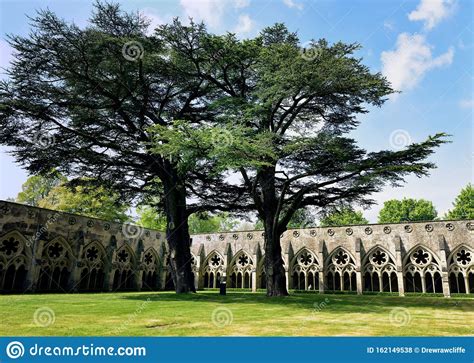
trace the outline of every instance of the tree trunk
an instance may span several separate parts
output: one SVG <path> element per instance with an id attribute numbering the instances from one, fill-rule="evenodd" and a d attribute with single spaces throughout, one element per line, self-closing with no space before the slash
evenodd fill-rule
<path id="1" fill-rule="evenodd" d="M 277 201 L 275 191 L 275 167 L 269 167 L 261 173 L 261 183 L 262 193 L 261 197 L 262 203 L 261 219 L 263 220 L 265 232 L 265 268 L 266 278 L 267 296 L 284 296 L 289 295 L 286 286 L 286 277 L 283 258 L 282 260 L 280 237 L 277 210 Z"/>
<path id="2" fill-rule="evenodd" d="M 190 238 L 186 205 L 186 195 L 184 182 L 179 179 L 174 171 L 170 171 L 170 175 L 164 183 L 165 203 L 165 208 L 167 219 L 166 235 L 169 248 L 169 265 L 176 292 L 181 293 L 196 292 L 194 284 L 194 278 L 191 267 L 192 263 L 192 258 L 190 248 Z"/>
<path id="3" fill-rule="evenodd" d="M 284 266 L 284 262 L 282 258 L 281 250 L 280 235 L 273 233 L 272 228 L 268 228 L 265 222 L 265 266 L 266 278 L 267 296 L 287 296 L 288 292 L 286 286 L 286 275 Z"/>

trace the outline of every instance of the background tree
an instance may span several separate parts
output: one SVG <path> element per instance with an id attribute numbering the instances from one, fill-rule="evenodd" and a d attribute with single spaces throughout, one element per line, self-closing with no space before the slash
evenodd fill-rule
<path id="1" fill-rule="evenodd" d="M 358 44 L 337 43 L 330 45 L 324 40 L 312 42 L 311 47 L 304 52 L 299 46 L 296 34 L 289 32 L 281 23 L 265 30 L 254 40 L 239 40 L 232 35 L 216 36 L 209 35 L 198 50 L 184 43 L 173 42 L 176 53 L 188 66 L 180 71 L 188 77 L 202 77 L 216 86 L 220 92 L 219 114 L 221 122 L 227 121 L 226 130 L 234 141 L 214 148 L 207 135 L 217 130 L 211 126 L 209 130 L 187 128 L 185 136 L 193 141 L 186 140 L 181 136 L 173 138 L 176 148 L 193 146 L 208 153 L 206 158 L 219 161 L 241 176 L 242 185 L 252 197 L 259 219 L 263 221 L 265 233 L 265 263 L 267 296 L 287 295 L 285 271 L 281 251 L 280 236 L 288 227 L 289 222 L 297 210 L 310 206 L 324 209 L 342 204 L 367 206 L 374 203 L 370 195 L 381 190 L 385 185 L 400 186 L 407 175 L 425 176 L 435 165 L 424 160 L 445 141 L 444 134 L 437 134 L 420 143 L 412 144 L 400 151 L 369 152 L 358 147 L 355 140 L 344 136 L 359 125 L 357 116 L 368 112 L 367 105 L 380 107 L 392 91 L 389 82 L 379 73 L 372 73 L 354 53 L 360 48 Z M 176 23 L 167 27 L 174 30 L 169 34 L 179 33 L 181 26 Z"/>
<path id="2" fill-rule="evenodd" d="M 99 187 L 89 188 L 85 185 L 68 185 L 68 179 L 56 171 L 43 175 L 30 176 L 22 186 L 22 190 L 18 195 L 16 201 L 27 204 L 49 209 L 71 213 L 118 222 L 124 222 L 129 218 L 126 213 L 128 206 L 120 203 L 118 194 L 107 190 L 103 187 Z"/>
<path id="3" fill-rule="evenodd" d="M 323 216 L 320 221 L 320 225 L 323 227 L 332 226 L 357 225 L 370 223 L 363 215 L 362 211 L 356 211 L 350 207 L 346 207 L 341 209 L 337 209 Z"/>
<path id="4" fill-rule="evenodd" d="M 420 199 L 405 198 L 401 200 L 394 199 L 384 202 L 384 207 L 380 210 L 378 220 L 379 223 L 397 223 L 407 221 L 427 221 L 436 219 L 437 215 L 437 211 L 431 201 Z"/>
<path id="5" fill-rule="evenodd" d="M 22 191 L 18 193 L 15 201 L 21 203 L 33 206 L 38 206 L 38 203 L 48 195 L 53 188 L 66 181 L 68 179 L 62 175 L 55 170 L 43 175 L 34 175 L 29 177 L 22 185 Z"/>
<path id="6" fill-rule="evenodd" d="M 196 212 L 190 216 L 188 220 L 190 234 L 210 233 L 232 231 L 237 226 L 239 221 L 225 212 L 216 214 L 212 214 L 208 212 Z M 148 206 L 142 206 L 137 209 L 137 211 L 139 218 L 137 222 L 140 225 L 146 228 L 161 230 L 166 227 L 166 218 L 163 214 L 156 211 L 156 209 Z"/>
<path id="7" fill-rule="evenodd" d="M 107 190 L 102 186 L 90 188 L 85 185 L 69 186 L 66 184 L 60 184 L 52 189 L 46 196 L 38 202 L 38 206 L 44 208 L 87 216 L 118 222 L 124 222 L 130 218 L 126 213 L 129 207 L 125 204 L 120 203 L 120 199 L 118 193 L 112 192 Z"/>
<path id="8" fill-rule="evenodd" d="M 455 219 L 453 220 L 462 219 L 474 219 L 474 187 L 470 182 L 460 193 L 456 198 L 453 204 L 453 209 L 448 211 L 445 216 L 445 219 Z"/>

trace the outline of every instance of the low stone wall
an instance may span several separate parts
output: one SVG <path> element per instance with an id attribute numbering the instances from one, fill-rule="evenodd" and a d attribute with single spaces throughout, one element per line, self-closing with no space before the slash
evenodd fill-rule
<path id="1" fill-rule="evenodd" d="M 449 296 L 453 293 L 474 293 L 474 220 L 379 224 L 326 228 L 290 229 L 282 235 L 282 248 L 289 289 L 328 291 L 381 292 L 436 292 Z M 8 202 L 0 202 L 0 290 L 4 292 L 152 290 L 174 289 L 167 266 L 168 250 L 164 233 L 127 224 L 122 224 Z M 195 283 L 198 288 L 214 288 L 225 278 L 229 287 L 257 290 L 265 287 L 263 231 L 246 231 L 223 233 L 192 235 L 191 246 Z"/>

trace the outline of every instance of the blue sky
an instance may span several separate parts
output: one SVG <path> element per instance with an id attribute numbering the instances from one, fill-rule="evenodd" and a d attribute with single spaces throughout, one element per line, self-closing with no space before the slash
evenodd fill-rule
<path id="1" fill-rule="evenodd" d="M 425 198 L 433 201 L 440 215 L 444 214 L 462 187 L 474 180 L 473 80 L 473 2 L 468 0 L 416 0 L 412 1 L 378 0 L 329 1 L 279 0 L 262 1 L 252 0 L 213 0 L 143 1 L 119 1 L 125 10 L 138 10 L 148 16 L 154 25 L 168 22 L 174 17 L 189 18 L 205 21 L 211 31 L 219 33 L 230 31 L 241 37 L 253 37 L 264 27 L 277 22 L 284 22 L 290 30 L 297 31 L 303 44 L 314 38 L 325 38 L 330 41 L 359 42 L 363 47 L 359 54 L 373 71 L 379 71 L 386 75 L 396 89 L 403 92 L 393 97 L 380 109 L 376 109 L 361 118 L 362 124 L 354 134 L 361 145 L 369 150 L 400 148 L 412 141 L 421 141 L 428 135 L 443 131 L 452 135 L 452 143 L 441 147 L 431 159 L 439 166 L 427 179 L 408 178 L 405 187 L 395 189 L 388 188 L 374 196 L 380 204 L 363 213 L 373 223 L 384 200 L 405 197 Z M 92 8 L 92 1 L 42 1 L 0 0 L 0 66 L 6 68 L 12 56 L 10 48 L 5 40 L 7 34 L 27 34 L 29 27 L 26 15 L 33 15 L 36 9 L 49 8 L 61 16 L 82 26 L 86 24 Z M 1 146 L 0 151 L 0 199 L 15 197 L 27 176 Z"/>

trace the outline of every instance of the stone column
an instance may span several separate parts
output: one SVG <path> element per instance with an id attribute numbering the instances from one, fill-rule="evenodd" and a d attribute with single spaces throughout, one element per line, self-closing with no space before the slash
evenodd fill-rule
<path id="1" fill-rule="evenodd" d="M 438 238 L 439 251 L 440 261 L 441 272 L 442 284 L 443 293 L 445 297 L 450 297 L 450 292 L 449 279 L 447 261 L 446 247 L 446 243 L 444 235 L 439 235 Z M 467 283 L 466 285 L 466 289 L 468 287 Z"/>
<path id="2" fill-rule="evenodd" d="M 252 288 L 252 292 L 256 292 L 257 290 L 257 275 L 256 268 L 253 268 L 251 274 L 251 280 Z"/>
<path id="3" fill-rule="evenodd" d="M 325 288 L 325 278 L 324 273 L 323 271 L 319 271 L 319 292 L 320 294 L 324 294 Z"/>
<path id="4" fill-rule="evenodd" d="M 83 267 L 83 263 L 81 258 L 83 253 L 83 245 L 81 245 L 79 249 L 78 255 L 76 261 L 74 261 L 68 283 L 68 287 L 69 291 L 73 292 L 77 292 L 79 289 L 81 272 Z"/>
<path id="5" fill-rule="evenodd" d="M 107 291 L 112 291 L 113 289 L 114 275 L 115 275 L 114 262 L 116 259 L 116 249 L 114 249 L 111 254 L 111 256 L 108 265 L 104 266 L 105 273 L 104 284 L 104 290 Z"/>
<path id="6" fill-rule="evenodd" d="M 404 286 L 403 271 L 403 263 L 402 254 L 401 247 L 402 249 L 402 244 L 400 236 L 398 236 L 398 235 L 394 237 L 394 242 L 396 254 L 396 259 L 395 264 L 396 262 L 398 288 L 399 290 L 399 296 L 404 296 L 405 294 Z"/>
<path id="7" fill-rule="evenodd" d="M 141 251 L 140 256 L 136 264 L 136 271 L 134 279 L 135 279 L 134 283 L 134 287 L 137 291 L 141 291 L 143 287 L 143 282 L 144 266 L 145 266 L 143 261 L 144 259 L 144 253 L 142 245 L 141 248 L 140 248 L 136 250 Z M 140 239 L 139 243 L 142 242 Z"/>
<path id="8" fill-rule="evenodd" d="M 289 266 L 290 258 L 289 253 L 291 249 L 291 243 L 290 243 L 289 247 L 282 257 L 284 261 L 284 265 L 286 280 L 286 286 L 287 292 L 289 289 L 289 285 L 290 287 L 289 280 Z"/>
<path id="9" fill-rule="evenodd" d="M 325 266 L 324 255 L 324 240 L 320 240 L 318 244 L 318 249 L 317 254 L 318 252 L 318 258 L 320 266 L 319 275 L 319 292 L 320 294 L 324 294 L 325 290 L 325 277 L 324 270 Z"/>
<path id="10" fill-rule="evenodd" d="M 198 255 L 195 258 L 196 266 L 196 270 L 194 274 L 195 288 L 197 290 L 202 288 L 202 279 L 200 275 L 201 267 L 201 256 L 198 251 Z"/>
<path id="11" fill-rule="evenodd" d="M 253 266 L 251 278 L 252 284 L 252 292 L 256 292 L 257 290 L 257 271 L 258 265 L 260 261 L 258 257 L 258 244 L 257 247 L 253 252 L 252 258 L 253 260 L 254 265 Z"/>
<path id="12" fill-rule="evenodd" d="M 138 269 L 136 274 L 135 275 L 135 282 L 134 280 L 135 288 L 136 290 L 140 292 L 143 287 L 143 274 L 145 273 L 143 269 L 141 268 L 139 269 Z"/>
<path id="13" fill-rule="evenodd" d="M 31 245 L 31 263 L 30 267 L 27 271 L 26 278 L 24 284 L 25 291 L 30 292 L 35 292 L 37 288 L 41 266 L 41 261 L 42 253 L 45 241 L 41 239 Z M 31 243 L 31 240 L 28 242 Z"/>
<path id="14" fill-rule="evenodd" d="M 362 268 L 361 263 L 362 259 L 361 254 L 361 245 L 362 243 L 360 238 L 356 238 L 355 243 L 355 256 L 356 262 L 355 260 L 356 268 L 356 282 L 357 294 L 360 295 L 362 294 L 362 275 L 361 270 Z"/>

